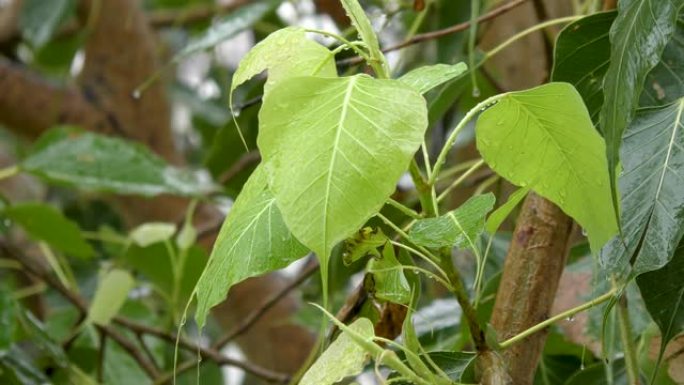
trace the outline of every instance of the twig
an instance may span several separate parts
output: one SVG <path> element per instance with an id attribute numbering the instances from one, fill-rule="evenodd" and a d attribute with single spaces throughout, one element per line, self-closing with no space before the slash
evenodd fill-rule
<path id="1" fill-rule="evenodd" d="M 248 168 L 250 166 L 259 162 L 261 159 L 260 155 L 258 151 L 254 150 L 246 153 L 240 158 L 218 178 L 219 183 L 224 184 L 231 180 L 241 172 Z"/>
<path id="2" fill-rule="evenodd" d="M 174 10 L 156 10 L 148 15 L 149 24 L 156 28 L 181 26 L 194 23 L 208 20 L 215 16 L 229 13 L 248 3 L 252 0 L 234 0 L 229 3 L 204 6 L 197 6 L 180 11 Z"/>
<path id="3" fill-rule="evenodd" d="M 382 51 L 385 53 L 405 48 L 425 41 L 432 40 L 451 34 L 467 30 L 470 26 L 470 21 L 466 21 L 446 28 L 430 32 L 419 34 L 398 44 L 384 48 Z M 513 0 L 483 15 L 476 19 L 478 24 L 494 19 L 523 4 L 529 0 Z M 359 57 L 353 57 L 348 59 L 336 62 L 340 66 L 345 66 L 359 64 L 363 59 Z"/>

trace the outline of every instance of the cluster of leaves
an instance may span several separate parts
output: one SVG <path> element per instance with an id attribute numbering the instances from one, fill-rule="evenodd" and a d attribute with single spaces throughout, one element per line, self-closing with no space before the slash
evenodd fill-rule
<path id="1" fill-rule="evenodd" d="M 2 202 L 0 213 L 37 241 L 64 286 L 77 287 L 70 267 L 54 256 L 54 251 L 87 260 L 97 253 L 121 256 L 114 268 L 103 269 L 84 320 L 76 322 L 85 331 L 68 355 L 53 339 L 66 333 L 75 313 L 51 336 L 15 302 L 6 287 L 0 294 L 0 378 L 20 384 L 47 381 L 42 371 L 31 368 L 19 344 L 25 334 L 45 351 L 50 361 L 68 381 L 88 383 L 95 364 L 68 364 L 96 349 L 96 326 L 107 326 L 118 313 L 137 315 L 141 309 L 126 309 L 126 300 L 136 283 L 128 269 L 142 273 L 171 310 L 168 319 L 149 321 L 174 325 L 184 323 L 187 302 L 196 300 L 195 317 L 198 328 L 205 328 L 210 309 L 225 300 L 230 287 L 248 278 L 276 271 L 314 252 L 321 266 L 322 312 L 342 331 L 302 376 L 301 384 L 332 384 L 363 372 L 370 356 L 376 365 L 391 368 L 391 380 L 417 384 L 446 384 L 475 381 L 473 346 L 497 349 L 511 345 L 488 332 L 487 324 L 499 275 L 484 272 L 496 259 L 501 224 L 530 191 L 555 203 L 586 231 L 590 252 L 601 259 L 596 274 L 607 274 L 621 294 L 637 283 L 641 299 L 662 335 L 661 356 L 668 341 L 684 330 L 681 239 L 684 234 L 684 198 L 681 187 L 684 112 L 682 0 L 622 0 L 618 10 L 579 18 L 565 28 L 557 38 L 551 82 L 532 89 L 493 95 L 474 105 L 451 132 L 433 163 L 426 152 L 421 171 L 415 153 L 426 146 L 426 132 L 470 83 L 465 74 L 478 71 L 461 63 L 423 66 L 393 79 L 370 22 L 357 0 L 341 1 L 360 39 L 352 41 L 328 32 L 340 44 L 332 50 L 308 38 L 323 31 L 286 27 L 266 36 L 246 55 L 233 75 L 227 99 L 233 109 L 233 94 L 249 95 L 240 88 L 267 70 L 257 130 L 248 129 L 242 141 L 257 146 L 262 160 L 243 185 L 208 257 L 196 244 L 192 203 L 181 229 L 169 223 L 147 223 L 125 234 L 117 229 L 84 230 L 49 204 Z M 92 191 L 151 196 L 171 194 L 206 200 L 219 189 L 195 174 L 169 166 L 142 146 L 61 126 L 45 134 L 8 174 L 24 172 L 52 184 Z M 441 213 L 449 189 L 437 195 L 438 183 L 449 177 L 449 170 L 442 171 L 453 144 L 474 120 L 475 141 L 482 160 L 465 173 L 485 164 L 499 176 L 518 188 L 506 202 L 498 202 L 492 193 L 474 195 L 458 208 Z M 603 383 L 611 368 L 617 384 L 625 380 L 629 358 L 607 363 L 585 357 L 583 350 L 552 334 L 546 350 L 560 350 L 543 357 L 538 383 Z M 349 326 L 329 314 L 329 276 L 342 259 L 347 266 L 361 265 L 372 301 Z M 464 323 L 454 313 L 444 330 L 452 339 L 440 346 L 439 337 L 418 329 L 419 315 L 412 316 L 426 284 L 409 271 L 425 275 L 454 294 L 460 302 Z M 226 22 L 218 23 L 181 49 L 173 61 L 213 46 L 254 24 L 281 2 L 265 1 L 244 6 Z M 408 308 L 400 344 L 375 334 L 379 306 L 392 302 Z M 69 13 L 70 1 L 55 1 L 49 24 L 26 18 L 23 23 L 27 41 L 39 49 Z M 335 57 L 347 50 L 359 55 L 375 74 L 338 75 Z M 234 144 L 241 126 L 254 120 L 254 114 L 233 112 L 232 122 L 223 111 L 211 116 L 226 126 L 218 135 Z M 392 198 L 401 176 L 411 174 L 422 209 L 419 213 Z M 462 277 L 453 265 L 451 249 L 466 250 L 475 257 L 475 277 Z M 206 164 L 210 169 L 227 158 L 221 147 L 210 149 Z M 119 348 L 108 347 L 107 356 L 126 356 Z M 487 330 L 487 341 L 478 341 L 478 330 Z M 584 361 L 594 364 L 583 371 Z"/>

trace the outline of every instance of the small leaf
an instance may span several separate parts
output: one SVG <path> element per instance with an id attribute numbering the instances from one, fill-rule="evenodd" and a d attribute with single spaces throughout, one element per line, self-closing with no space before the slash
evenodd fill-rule
<path id="1" fill-rule="evenodd" d="M 587 232 L 592 250 L 596 252 L 618 231 L 611 198 L 605 154 L 605 146 L 603 140 L 594 128 L 585 106 L 576 90 L 568 83 L 551 83 L 530 90 L 508 93 L 498 103 L 481 114 L 476 125 L 477 146 L 487 164 L 500 175 L 515 185 L 527 187 L 558 205 L 563 211 L 575 219 Z"/>
<path id="2" fill-rule="evenodd" d="M 599 113 L 603 104 L 603 79 L 610 63 L 610 47 L 609 30 L 618 13 L 611 11 L 587 16 L 568 25 L 560 32 L 557 38 L 554 54 L 554 63 L 551 78 L 553 82 L 567 82 L 575 86 L 585 103 L 593 122 L 597 122 Z"/>
<path id="3" fill-rule="evenodd" d="M 267 186 L 267 177 L 264 168 L 260 166 L 253 173 L 235 202 L 227 218 L 222 226 L 206 267 L 199 280 L 196 287 L 197 308 L 195 317 L 199 326 L 203 327 L 210 308 L 224 300 L 231 286 L 247 278 L 259 275 L 282 268 L 306 255 L 308 250 L 294 238 L 284 223 L 274 198 Z"/>
<path id="4" fill-rule="evenodd" d="M 623 238 L 616 237 L 602 250 L 601 259 L 605 266 L 615 272 L 627 272 L 630 261 L 633 261 L 633 273 L 638 274 L 660 268 L 670 260 L 684 232 L 684 192 L 682 188 L 681 166 L 684 162 L 684 97 L 677 102 L 661 108 L 640 110 L 624 134 L 621 158 L 624 170 L 620 178 Z"/>
<path id="5" fill-rule="evenodd" d="M 266 98 L 269 90 L 280 81 L 289 77 L 302 76 L 310 76 L 337 77 L 337 70 L 332 52 L 323 46 L 306 38 L 306 33 L 303 28 L 289 27 L 277 31 L 271 34 L 252 48 L 241 61 L 233 76 L 230 90 L 231 94 L 237 87 L 261 72 L 268 69 L 268 80 L 265 85 L 264 92 Z"/>
<path id="6" fill-rule="evenodd" d="M 342 331 L 341 335 L 335 340 L 307 371 L 301 380 L 300 385 L 330 385 L 335 384 L 346 378 L 360 374 L 363 370 L 365 364 L 369 357 L 369 354 L 349 336 L 348 332 Z M 365 338 L 369 339 L 374 336 L 374 330 L 373 325 L 367 318 L 360 318 L 347 327 L 352 331 Z"/>
<path id="7" fill-rule="evenodd" d="M 478 244 L 478 238 L 484 228 L 485 218 L 494 205 L 495 199 L 493 194 L 488 193 L 483 195 L 477 195 L 472 197 L 457 209 L 439 217 L 419 220 L 411 229 L 410 236 L 411 240 L 419 245 L 432 248 L 449 247 L 470 248 L 475 249 Z"/>
<path id="8" fill-rule="evenodd" d="M 368 272 L 373 273 L 374 281 L 374 293 L 376 298 L 385 301 L 402 304 L 408 304 L 411 299 L 411 289 L 402 269 L 402 265 L 396 258 L 392 244 L 388 242 L 384 246 L 381 258 L 374 258 L 369 261 L 368 268 Z"/>
<path id="9" fill-rule="evenodd" d="M 197 37 L 193 39 L 181 50 L 174 56 L 173 61 L 177 63 L 181 59 L 196 52 L 211 48 L 220 43 L 227 40 L 248 28 L 261 19 L 267 14 L 275 9 L 283 0 L 265 0 L 251 3 L 243 6 L 222 18 Z"/>
<path id="10" fill-rule="evenodd" d="M 148 223 L 145 223 L 137 227 L 130 232 L 129 236 L 133 243 L 141 247 L 147 247 L 153 244 L 169 240 L 176 232 L 176 225 L 172 223 L 156 222 L 152 222 Z"/>
<path id="11" fill-rule="evenodd" d="M 51 206 L 45 204 L 35 203 L 26 203 L 7 207 L 3 212 L 5 216 L 19 224 L 32 239 L 44 241 L 56 249 L 70 255 L 81 258 L 87 258 L 92 256 L 94 251 L 81 235 L 80 229 L 77 224 L 63 216 L 58 210 Z"/>
<path id="12" fill-rule="evenodd" d="M 108 325 L 111 320 L 120 310 L 127 298 L 129 291 L 134 287 L 135 283 L 134 279 L 127 271 L 119 269 L 115 269 L 106 273 L 101 277 L 89 310 L 87 321 L 99 325 Z"/>
<path id="13" fill-rule="evenodd" d="M 44 134 L 35 145 L 31 154 L 23 160 L 20 166 L 22 170 L 56 183 L 69 185 L 86 190 L 108 191 L 124 194 L 137 194 L 149 196 L 165 193 L 183 195 L 199 195 L 211 191 L 214 187 L 199 180 L 196 176 L 169 166 L 145 147 L 139 144 L 67 127 L 59 127 Z"/>
<path id="14" fill-rule="evenodd" d="M 356 28 L 359 35 L 368 48 L 371 61 L 378 63 L 384 62 L 384 57 L 380 49 L 377 37 L 367 16 L 357 0 L 341 0 L 341 3 L 344 8 L 354 27 Z"/>
<path id="15" fill-rule="evenodd" d="M 606 143 L 606 151 L 608 162 L 609 179 L 612 193 L 617 197 L 617 189 L 615 184 L 623 133 L 634 116 L 647 75 L 658 63 L 663 50 L 673 34 L 679 9 L 683 1 L 642 0 L 619 3 L 618 16 L 611 27 L 610 34 L 611 47 L 610 64 L 604 80 L 604 104 L 600 114 L 600 124 Z"/>
<path id="16" fill-rule="evenodd" d="M 24 0 L 19 18 L 19 25 L 24 39 L 31 43 L 34 48 L 40 48 L 51 39 L 54 33 L 62 24 L 74 10 L 74 4 L 73 0 L 52 0 L 48 1 L 42 0 Z"/>
<path id="17" fill-rule="evenodd" d="M 415 89 L 422 94 L 423 94 L 442 84 L 447 82 L 463 74 L 467 71 L 467 65 L 462 62 L 454 65 L 440 64 L 425 66 L 415 69 L 405 74 L 397 80 L 400 81 Z"/>
<path id="18" fill-rule="evenodd" d="M 345 250 L 343 254 L 343 261 L 345 265 L 350 265 L 353 263 L 369 254 L 380 258 L 380 254 L 376 249 L 386 244 L 388 240 L 386 236 L 380 228 L 372 229 L 374 228 L 366 227 L 357 232 L 353 237 L 346 240 L 345 243 Z"/>
<path id="19" fill-rule="evenodd" d="M 485 227 L 488 233 L 495 234 L 503 222 L 510 214 L 513 210 L 527 195 L 530 189 L 529 187 L 522 187 L 511 194 L 506 202 L 498 208 L 487 218 Z"/>
<path id="20" fill-rule="evenodd" d="M 260 130 L 257 142 L 269 175 L 269 184 L 287 226 L 302 243 L 318 254 L 324 272 L 331 249 L 338 242 L 350 236 L 381 208 L 394 190 L 399 179 L 422 142 L 427 123 L 425 100 L 416 91 L 395 80 L 379 80 L 363 75 L 341 78 L 298 77 L 284 80 L 272 89 L 259 114 Z"/>

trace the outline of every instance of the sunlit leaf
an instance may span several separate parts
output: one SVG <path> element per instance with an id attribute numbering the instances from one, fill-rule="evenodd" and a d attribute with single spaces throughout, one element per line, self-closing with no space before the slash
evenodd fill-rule
<path id="1" fill-rule="evenodd" d="M 163 242 L 171 239 L 171 237 L 176 233 L 176 225 L 172 223 L 158 222 L 151 222 L 149 223 L 145 223 L 133 229 L 129 234 L 129 236 L 133 243 L 141 247 L 146 247 L 159 242 Z"/>
<path id="2" fill-rule="evenodd" d="M 94 251 L 81 235 L 80 229 L 77 224 L 63 216 L 58 210 L 53 207 L 46 204 L 38 203 L 24 203 L 5 208 L 2 212 L 3 215 L 20 225 L 32 239 L 46 242 L 52 247 L 67 254 L 82 258 L 86 258 L 92 256 Z"/>
<path id="3" fill-rule="evenodd" d="M 620 189 L 621 193 L 623 238 L 615 238 L 606 246 L 601 255 L 603 263 L 613 271 L 624 272 L 628 269 L 630 261 L 633 261 L 633 273 L 638 274 L 662 267 L 670 260 L 684 232 L 684 198 L 682 166 L 684 159 L 684 98 L 677 102 L 662 108 L 640 110 L 624 134 L 621 157 L 624 171 L 620 178 Z"/>
<path id="4" fill-rule="evenodd" d="M 467 71 L 467 65 L 463 62 L 452 65 L 442 64 L 431 65 L 420 67 L 409 72 L 397 79 L 415 89 L 422 94 L 427 92 L 438 86 L 451 80 L 463 74 Z"/>
<path id="5" fill-rule="evenodd" d="M 575 219 L 587 232 L 592 249 L 595 253 L 618 231 L 611 200 L 604 142 L 594 127 L 580 96 L 572 86 L 566 83 L 551 83 L 530 90 L 510 93 L 499 99 L 498 103 L 481 114 L 476 125 L 477 146 L 487 164 L 500 175 L 515 185 L 527 187 L 558 205 L 566 213 Z"/>
<path id="6" fill-rule="evenodd" d="M 345 10 L 353 25 L 356 29 L 362 41 L 367 45 L 370 56 L 370 59 L 379 63 L 382 59 L 383 55 L 380 49 L 377 37 L 367 16 L 357 0 L 341 0 L 341 3 Z"/>
<path id="7" fill-rule="evenodd" d="M 363 74 L 351 77 L 336 78 L 301 77 L 286 79 L 272 90 L 269 98 L 260 111 L 260 129 L 258 144 L 269 172 L 270 186 L 285 222 L 297 239 L 317 253 L 322 260 L 321 267 L 325 270 L 328 255 L 335 244 L 350 236 L 383 206 L 422 141 L 427 122 L 425 102 L 421 95 L 396 80 L 376 80 Z"/>
<path id="8" fill-rule="evenodd" d="M 681 1 L 641 0 L 619 3 L 618 17 L 614 21 L 610 31 L 611 52 L 609 65 L 604 82 L 604 105 L 600 113 L 600 126 L 605 138 L 608 167 L 613 194 L 617 193 L 614 183 L 618 165 L 623 133 L 629 124 L 638 105 L 646 77 L 650 70 L 658 64 L 662 52 L 673 34 Z"/>
<path id="9" fill-rule="evenodd" d="M 43 135 L 35 145 L 31 154 L 21 162 L 20 166 L 22 170 L 59 184 L 64 184 L 87 190 L 108 191 L 124 194 L 137 194 L 149 196 L 165 193 L 183 195 L 198 195 L 211 191 L 213 186 L 198 179 L 196 175 L 171 167 L 143 145 L 76 129 L 67 127 L 61 127 L 52 130 Z"/>
<path id="10" fill-rule="evenodd" d="M 492 210 L 495 202 L 494 194 L 488 193 L 483 195 L 477 195 L 472 197 L 462 205 L 456 209 L 439 217 L 419 220 L 411 229 L 410 236 L 412 241 L 416 244 L 431 248 L 454 247 L 476 249 L 478 244 L 478 238 L 484 229 L 486 215 Z"/>
<path id="11" fill-rule="evenodd" d="M 495 234 L 498 229 L 504 221 L 518 204 L 526 197 L 529 191 L 529 187 L 522 187 L 511 194 L 506 202 L 495 210 L 487 219 L 485 227 L 488 233 Z"/>
<path id="12" fill-rule="evenodd" d="M 309 251 L 294 238 L 284 223 L 274 198 L 267 186 L 267 177 L 263 167 L 258 167 L 245 185 L 222 226 L 207 265 L 196 286 L 197 305 L 196 316 L 197 323 L 202 327 L 205 323 L 207 314 L 211 308 L 224 300 L 231 286 L 245 279 L 285 267 L 305 255 Z"/>
<path id="13" fill-rule="evenodd" d="M 126 300 L 129 292 L 134 286 L 135 282 L 132 276 L 127 271 L 119 269 L 114 269 L 105 273 L 100 279 L 88 312 L 88 321 L 98 325 L 107 325 L 118 312 Z"/>
<path id="14" fill-rule="evenodd" d="M 345 378 L 357 375 L 361 373 L 370 355 L 348 335 L 344 330 L 339 337 L 334 341 L 309 369 L 303 377 L 300 383 L 302 385 L 331 385 L 337 383 Z M 374 330 L 373 325 L 367 318 L 360 318 L 347 327 L 361 336 L 369 339 L 374 336 Z"/>
<path id="15" fill-rule="evenodd" d="M 374 288 L 375 297 L 381 300 L 402 304 L 408 304 L 411 298 L 411 289 L 402 269 L 402 264 L 397 260 L 392 243 L 387 243 L 384 247 L 381 256 L 370 259 L 368 266 L 368 271 L 374 275 Z"/>

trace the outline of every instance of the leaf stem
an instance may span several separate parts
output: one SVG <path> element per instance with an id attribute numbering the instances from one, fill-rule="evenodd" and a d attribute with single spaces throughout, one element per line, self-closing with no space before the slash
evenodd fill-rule
<path id="1" fill-rule="evenodd" d="M 484 165 L 484 160 L 480 160 L 473 165 L 441 193 L 437 198 L 437 202 L 441 202 L 451 191 L 469 177 L 483 165 Z"/>
<path id="2" fill-rule="evenodd" d="M 492 105 L 507 94 L 503 94 L 495 95 L 479 103 L 467 113 L 464 117 L 452 131 L 445 143 L 433 167 L 431 176 L 427 182 L 428 185 L 434 185 L 434 184 L 441 169 L 445 162 L 450 150 L 456 141 L 458 135 L 476 115 Z"/>
<path id="3" fill-rule="evenodd" d="M 613 298 L 617 291 L 613 289 L 608 292 L 590 301 L 571 309 L 565 311 L 557 315 L 537 324 L 518 334 L 506 340 L 498 345 L 502 349 L 506 349 L 532 335 L 561 320 L 574 316 L 574 315 L 607 301 Z"/>
<path id="4" fill-rule="evenodd" d="M 386 203 L 400 211 L 404 214 L 411 218 L 415 219 L 419 219 L 423 216 L 414 210 L 395 200 L 391 198 L 390 197 Z"/>
<path id="5" fill-rule="evenodd" d="M 423 214 L 428 217 L 434 217 L 438 215 L 438 209 L 436 200 L 434 199 L 433 190 L 433 186 L 429 184 L 423 176 L 414 158 L 409 165 L 409 172 L 416 187 L 422 207 Z M 433 176 L 435 175 L 433 169 Z"/>
<path id="6" fill-rule="evenodd" d="M 617 315 L 620 331 L 620 335 L 624 352 L 625 364 L 629 385 L 640 385 L 639 374 L 639 366 L 637 358 L 636 350 L 632 336 L 632 329 L 628 309 L 628 305 L 625 292 L 617 302 Z"/>
<path id="7" fill-rule="evenodd" d="M 11 177 L 19 173 L 20 171 L 18 164 L 4 168 L 0 169 L 0 180 Z"/>

